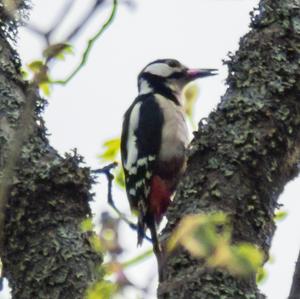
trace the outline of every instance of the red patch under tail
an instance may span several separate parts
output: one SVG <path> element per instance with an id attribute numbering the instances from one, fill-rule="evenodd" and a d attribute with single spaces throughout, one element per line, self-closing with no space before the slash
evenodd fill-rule
<path id="1" fill-rule="evenodd" d="M 172 194 L 172 192 L 165 181 L 163 179 L 156 175 L 154 175 L 151 181 L 151 189 L 149 197 L 150 209 L 155 218 L 155 220 L 158 224 L 160 222 L 168 207 L 171 201 L 170 198 Z"/>

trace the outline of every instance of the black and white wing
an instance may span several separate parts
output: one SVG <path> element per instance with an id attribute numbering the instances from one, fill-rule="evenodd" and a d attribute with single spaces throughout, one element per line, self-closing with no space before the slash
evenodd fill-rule
<path id="1" fill-rule="evenodd" d="M 138 210 L 139 214 L 139 220 L 143 222 L 146 215 L 149 203 L 147 202 L 150 189 L 151 180 L 155 166 L 156 159 L 158 155 L 160 147 L 163 121 L 163 115 L 161 110 L 153 95 L 149 94 L 137 97 L 125 114 L 122 131 L 121 142 L 121 152 L 123 168 L 124 168 L 126 189 L 128 198 L 132 209 Z"/>

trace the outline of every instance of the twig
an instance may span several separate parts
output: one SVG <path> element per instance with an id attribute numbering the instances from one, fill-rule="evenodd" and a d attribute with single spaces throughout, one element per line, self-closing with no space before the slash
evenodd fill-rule
<path id="1" fill-rule="evenodd" d="M 107 4 L 108 1 L 102 0 L 97 0 L 88 12 L 79 23 L 67 36 L 64 40 L 67 42 L 69 42 L 84 28 L 87 23 L 98 10 L 102 4 Z M 135 7 L 135 4 L 132 2 L 128 0 L 119 1 L 120 4 L 128 5 L 127 6 L 132 9 Z"/>
<path id="2" fill-rule="evenodd" d="M 146 258 L 147 258 L 153 254 L 153 252 L 152 248 L 148 250 L 139 255 L 132 258 L 126 261 L 121 263 L 122 267 L 122 268 L 126 268 L 134 265 L 141 261 L 142 261 Z"/>
<path id="3" fill-rule="evenodd" d="M 100 6 L 106 1 L 104 0 L 97 0 L 87 13 L 79 23 L 68 35 L 65 39 L 65 40 L 69 42 L 71 40 L 84 28 L 87 23 L 91 18 L 97 11 Z"/>
<path id="4" fill-rule="evenodd" d="M 55 33 L 70 11 L 75 1 L 71 0 L 65 4 L 63 8 L 59 13 L 50 29 L 47 31 L 46 32 L 41 30 L 34 25 L 30 24 L 27 24 L 26 28 L 29 30 L 42 37 L 45 41 L 48 46 L 51 44 L 51 36 Z"/>
<path id="5" fill-rule="evenodd" d="M 107 165 L 102 168 L 94 170 L 92 170 L 92 173 L 97 174 L 104 174 L 111 171 L 111 170 L 115 168 L 118 164 L 117 162 L 113 162 L 113 163 Z"/>
<path id="6" fill-rule="evenodd" d="M 26 24 L 26 27 L 25 28 L 38 35 L 45 39 L 45 35 L 46 33 L 35 26 L 36 25 L 30 24 Z"/>
<path id="7" fill-rule="evenodd" d="M 133 266 L 139 262 L 144 260 L 145 259 L 149 257 L 153 254 L 153 250 L 152 249 L 148 249 L 140 254 L 126 261 L 120 263 L 123 269 Z M 103 263 L 103 267 L 109 266 L 108 265 L 112 262 L 108 262 L 104 264 Z"/>
<path id="8" fill-rule="evenodd" d="M 64 20 L 74 4 L 74 0 L 70 0 L 59 13 L 50 29 L 47 31 L 43 31 L 38 28 L 32 24 L 27 24 L 25 28 L 42 37 L 46 42 L 48 46 L 52 43 L 51 38 L 55 32 L 59 29 L 59 27 Z M 87 13 L 82 19 L 70 32 L 63 40 L 66 42 L 70 42 L 85 26 L 92 17 L 98 10 L 101 5 L 108 1 L 102 0 L 97 0 Z M 135 4 L 133 2 L 124 0 L 124 1 L 119 2 L 129 7 L 133 9 Z"/>
<path id="9" fill-rule="evenodd" d="M 64 85 L 68 83 L 81 69 L 86 63 L 91 50 L 93 46 L 96 41 L 109 26 L 112 22 L 116 14 L 118 1 L 117 0 L 113 0 L 113 5 L 111 13 L 109 17 L 98 32 L 89 40 L 86 48 L 83 54 L 81 61 L 77 67 L 75 69 L 66 79 L 60 80 L 51 81 L 51 83 Z"/>
<path id="10" fill-rule="evenodd" d="M 47 33 L 46 31 L 45 36 L 48 36 L 50 40 L 50 37 L 59 27 L 65 19 L 68 14 L 70 11 L 74 3 L 75 3 L 74 0 L 69 0 L 64 6 L 63 8 L 57 16 L 56 19 L 51 27 L 51 28 Z"/>
<path id="11" fill-rule="evenodd" d="M 109 204 L 122 220 L 132 229 L 136 231 L 138 230 L 138 228 L 136 224 L 127 219 L 125 215 L 118 209 L 114 202 L 112 195 L 112 184 L 114 177 L 112 173 L 111 175 L 111 170 L 115 168 L 118 164 L 117 162 L 114 162 L 100 169 L 95 170 L 91 171 L 95 174 L 103 174 L 106 176 L 108 183 L 108 196 L 107 194 Z M 145 235 L 144 238 L 152 243 L 152 239 Z"/>

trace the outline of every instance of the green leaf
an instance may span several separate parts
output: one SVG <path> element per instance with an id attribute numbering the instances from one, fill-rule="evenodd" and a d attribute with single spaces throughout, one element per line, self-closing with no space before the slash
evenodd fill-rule
<path id="1" fill-rule="evenodd" d="M 199 90 L 197 85 L 193 83 L 188 85 L 187 85 L 183 92 L 184 100 L 184 109 L 187 115 L 191 117 L 193 117 L 194 107 L 199 95 Z"/>
<path id="2" fill-rule="evenodd" d="M 87 218 L 81 222 L 80 227 L 80 228 L 82 232 L 86 232 L 93 231 L 94 227 L 94 225 L 92 221 L 92 218 Z"/>
<path id="3" fill-rule="evenodd" d="M 29 74 L 24 68 L 20 68 L 21 75 L 24 80 L 28 80 L 29 76 Z"/>
<path id="4" fill-rule="evenodd" d="M 274 220 L 277 221 L 281 221 L 285 219 L 288 215 L 288 212 L 286 211 L 280 210 L 282 211 L 278 211 L 275 213 Z"/>
<path id="5" fill-rule="evenodd" d="M 72 45 L 65 43 L 56 43 L 58 44 L 51 45 L 48 47 L 43 51 L 43 55 L 48 61 L 52 59 L 53 58 L 61 59 L 62 61 L 65 57 L 65 54 L 73 54 L 73 49 Z"/>
<path id="6" fill-rule="evenodd" d="M 220 267 L 225 269 L 233 275 L 243 276 L 255 273 L 262 264 L 263 260 L 263 252 L 255 246 L 249 243 L 239 243 L 232 246 L 232 229 L 230 225 L 228 216 L 222 212 L 216 212 L 216 213 L 193 215 L 186 216 L 182 219 L 169 240 L 167 246 L 167 250 L 171 251 L 180 244 L 188 250 L 192 255 L 204 259 L 208 267 Z"/>
<path id="7" fill-rule="evenodd" d="M 258 270 L 262 265 L 264 256 L 262 251 L 253 245 L 248 243 L 243 243 L 236 245 L 232 246 L 233 253 L 233 257 L 232 262 L 228 265 L 231 272 L 235 274 L 242 275 L 247 275 L 258 271 Z"/>
<path id="8" fill-rule="evenodd" d="M 213 249 L 216 245 L 221 235 L 216 231 L 216 227 L 221 225 L 225 225 L 227 221 L 227 217 L 224 213 L 220 212 L 220 213 L 205 214 L 191 215 L 185 216 L 180 222 L 177 228 L 171 237 L 168 243 L 167 247 L 170 252 L 179 244 L 183 245 L 187 249 L 195 256 L 204 257 L 208 255 Z M 223 237 L 228 237 L 225 233 Z"/>
<path id="9" fill-rule="evenodd" d="M 114 161 L 116 158 L 120 150 L 120 138 L 116 138 L 109 140 L 104 143 L 103 146 L 105 148 L 103 153 L 98 156 L 104 161 Z"/>
<path id="10" fill-rule="evenodd" d="M 184 104 L 184 110 L 187 116 L 187 117 L 191 124 L 194 129 L 196 128 L 195 122 L 194 119 L 194 115 L 195 105 L 199 95 L 199 89 L 197 85 L 193 83 L 191 83 L 186 86 L 183 92 Z"/>
<path id="11" fill-rule="evenodd" d="M 95 252 L 99 253 L 103 253 L 105 250 L 105 249 L 102 244 L 98 236 L 94 233 L 92 233 L 89 237 L 88 239 L 91 246 Z"/>
<path id="12" fill-rule="evenodd" d="M 115 177 L 115 181 L 118 186 L 123 189 L 125 188 L 125 179 L 124 172 L 122 167 L 117 167 L 116 170 Z"/>
<path id="13" fill-rule="evenodd" d="M 256 276 L 256 280 L 258 284 L 262 284 L 266 279 L 267 277 L 267 273 L 266 269 L 265 269 L 262 267 L 258 268 L 258 270 Z"/>
<path id="14" fill-rule="evenodd" d="M 40 60 L 36 60 L 27 65 L 29 69 L 33 74 L 33 80 L 35 83 L 40 85 L 42 83 L 49 83 L 48 68 L 46 64 L 44 64 L 44 62 Z M 47 92 L 46 88 L 45 91 Z M 50 92 L 49 89 L 48 92 Z"/>
<path id="15" fill-rule="evenodd" d="M 88 289 L 86 294 L 85 299 L 110 299 L 116 292 L 118 287 L 117 286 L 117 285 L 105 280 L 103 280 L 94 284 Z"/>
<path id="16" fill-rule="evenodd" d="M 47 82 L 43 82 L 39 84 L 39 87 L 45 96 L 50 96 L 51 92 L 50 84 Z"/>
<path id="17" fill-rule="evenodd" d="M 40 60 L 36 60 L 34 61 L 33 61 L 27 65 L 30 70 L 34 73 L 36 73 L 40 72 L 43 67 L 44 67 L 44 62 Z"/>

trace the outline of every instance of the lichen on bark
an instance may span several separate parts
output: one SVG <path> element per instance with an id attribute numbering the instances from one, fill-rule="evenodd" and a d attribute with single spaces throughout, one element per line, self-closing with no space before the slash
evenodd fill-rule
<path id="1" fill-rule="evenodd" d="M 93 250 L 89 240 L 89 233 L 83 233 L 80 229 L 81 222 L 91 215 L 89 203 L 92 197 L 90 190 L 93 181 L 89 169 L 81 166 L 82 158 L 75 153 L 61 157 L 49 144 L 41 113 L 46 102 L 38 95 L 37 88 L 22 79 L 20 72 L 20 61 L 15 51 L 8 41 L 10 34 L 14 35 L 16 31 L 15 23 L 9 19 L 1 18 L 6 25 L 0 26 L 0 157 L 0 216 L 1 256 L 3 264 L 4 276 L 8 278 L 12 289 L 12 297 L 18 299 L 30 299 L 34 298 L 47 299 L 82 299 L 87 288 L 99 278 L 98 267 L 102 261 L 101 255 Z M 1 16 L 3 16 L 2 6 L 0 5 Z M 2 30 L 9 30 L 8 34 Z"/>
<path id="2" fill-rule="evenodd" d="M 192 142 L 187 171 L 182 180 L 173 203 L 167 214 L 168 223 L 163 233 L 163 239 L 167 239 L 180 219 L 188 214 L 225 211 L 232 219 L 234 242 L 246 241 L 257 245 L 267 256 L 275 229 L 273 217 L 278 198 L 286 183 L 299 173 L 300 146 L 300 0 L 260 0 L 259 9 L 252 13 L 251 31 L 241 39 L 239 50 L 226 61 L 229 71 L 227 82 L 228 88 L 216 110 L 210 114 L 207 120 L 201 122 Z M 158 291 L 158 298 L 233 299 L 263 298 L 257 288 L 254 274 L 247 279 L 235 278 L 220 269 L 206 269 L 203 261 L 194 259 L 186 252 L 179 250 L 168 258 L 164 270 L 165 281 L 161 282 Z"/>

